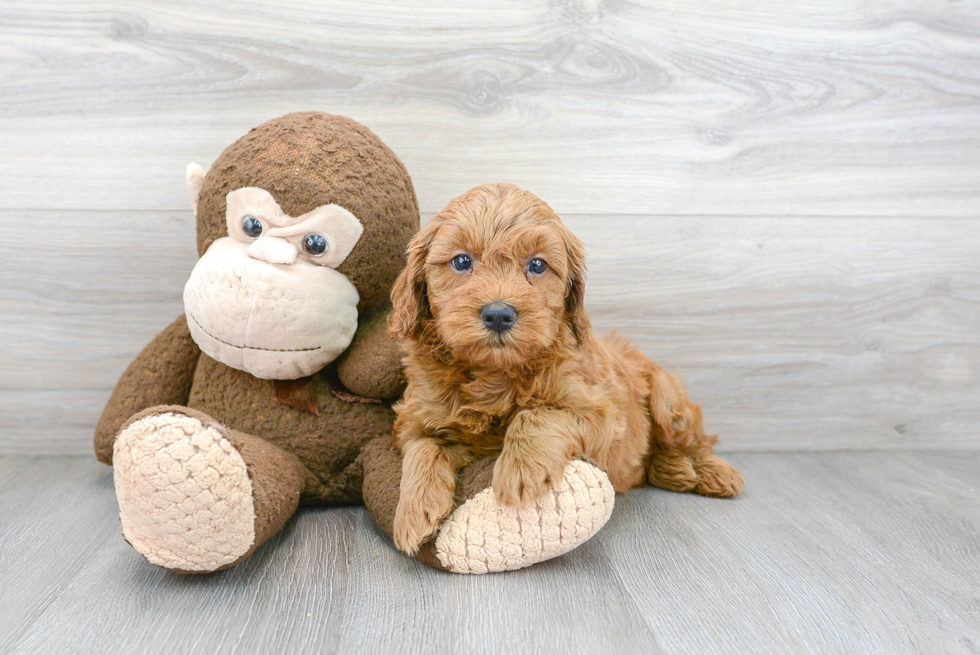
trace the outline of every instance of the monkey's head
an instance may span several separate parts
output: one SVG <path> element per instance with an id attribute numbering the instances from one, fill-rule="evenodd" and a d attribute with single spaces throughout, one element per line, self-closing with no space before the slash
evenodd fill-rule
<path id="1" fill-rule="evenodd" d="M 316 112 L 290 114 L 262 124 L 227 148 L 207 172 L 194 163 L 187 167 L 187 191 L 196 214 L 199 259 L 184 290 L 184 304 L 191 335 L 205 354 L 227 365 L 264 379 L 295 379 L 316 373 L 348 347 L 357 328 L 359 313 L 367 313 L 385 301 L 403 264 L 406 245 L 419 227 L 419 213 L 412 182 L 403 164 L 375 134 L 352 119 Z"/>

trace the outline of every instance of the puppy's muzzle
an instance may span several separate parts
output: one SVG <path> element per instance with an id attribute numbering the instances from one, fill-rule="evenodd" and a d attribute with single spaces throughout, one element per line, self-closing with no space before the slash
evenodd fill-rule
<path id="1" fill-rule="evenodd" d="M 517 318 L 517 310 L 512 306 L 502 302 L 496 302 L 483 306 L 480 315 L 481 319 L 486 327 L 497 334 L 501 334 L 509 330 L 515 325 Z"/>

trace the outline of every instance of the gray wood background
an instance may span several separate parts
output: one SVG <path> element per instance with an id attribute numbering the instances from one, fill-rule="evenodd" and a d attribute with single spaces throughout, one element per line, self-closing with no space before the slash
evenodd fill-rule
<path id="1" fill-rule="evenodd" d="M 195 259 L 192 217 L 183 190 L 183 169 L 192 160 L 207 166 L 223 148 L 255 124 L 288 111 L 318 109 L 349 115 L 371 127 L 402 157 L 413 176 L 425 218 L 475 183 L 510 180 L 539 194 L 581 235 L 591 251 L 588 304 L 597 326 L 629 334 L 668 369 L 682 372 L 726 450 L 976 448 L 980 442 L 980 3 L 958 0 L 743 2 L 512 1 L 487 3 L 241 2 L 61 2 L 2 0 L 0 15 L 0 453 L 88 454 L 93 425 L 119 374 L 144 344 L 181 311 L 180 293 Z"/>

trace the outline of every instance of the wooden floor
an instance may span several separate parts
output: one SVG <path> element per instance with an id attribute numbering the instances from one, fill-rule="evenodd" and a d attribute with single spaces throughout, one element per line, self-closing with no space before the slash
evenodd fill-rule
<path id="1" fill-rule="evenodd" d="M 379 134 L 404 161 L 415 183 L 424 221 L 476 183 L 510 181 L 541 195 L 583 240 L 590 252 L 586 304 L 599 330 L 620 329 L 669 370 L 683 373 L 709 424 L 733 451 L 971 448 L 980 447 L 980 3 L 973 0 L 811 0 L 794 2 L 543 0 L 460 0 L 209 2 L 6 0 L 0 3 L 0 442 L 0 454 L 88 454 L 94 425 L 119 375 L 147 341 L 182 312 L 181 292 L 196 259 L 193 217 L 184 190 L 184 167 L 193 160 L 208 167 L 223 149 L 255 125 L 286 112 L 317 109 L 351 116 Z"/>
<path id="2" fill-rule="evenodd" d="M 110 470 L 87 457 L 0 457 L 0 653 L 378 652 L 707 653 L 976 653 L 980 647 L 980 453 L 836 452 L 832 453 L 743 453 L 730 456 L 750 481 L 745 496 L 731 502 L 645 489 L 619 497 L 611 522 L 589 543 L 568 555 L 524 571 L 488 576 L 456 576 L 435 572 L 396 552 L 361 507 L 303 511 L 283 532 L 244 563 L 226 572 L 200 577 L 183 577 L 151 566 L 121 539 Z"/>

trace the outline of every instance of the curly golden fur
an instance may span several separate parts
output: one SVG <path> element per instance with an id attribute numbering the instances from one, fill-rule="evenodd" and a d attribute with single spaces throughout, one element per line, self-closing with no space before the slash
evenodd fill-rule
<path id="1" fill-rule="evenodd" d="M 546 493 L 571 459 L 584 458 L 605 470 L 618 493 L 647 482 L 666 489 L 732 497 L 744 486 L 739 472 L 712 452 L 717 438 L 704 435 L 699 405 L 692 403 L 679 382 L 616 334 L 606 339 L 594 338 L 584 305 L 585 248 L 543 200 L 510 184 L 478 186 L 456 199 L 426 225 L 409 245 L 408 262 L 393 288 L 389 335 L 403 341 L 408 388 L 396 411 L 395 435 L 404 457 L 400 494 L 394 522 L 394 540 L 399 549 L 413 553 L 452 510 L 456 471 L 481 456 L 498 455 L 491 484 L 500 503 L 523 507 Z M 481 310 L 494 302 L 509 305 L 517 316 L 508 330 L 495 331 L 481 318 Z M 470 267 L 458 271 L 459 255 Z"/>

